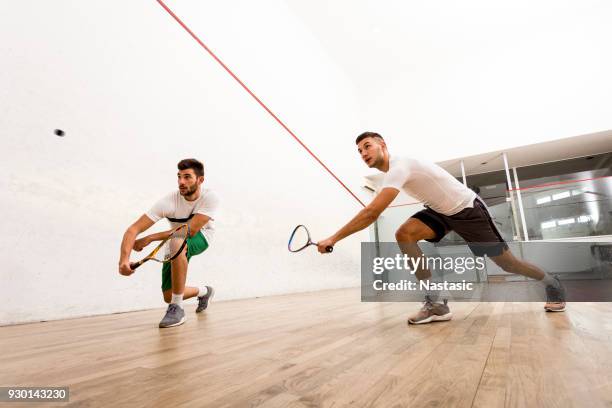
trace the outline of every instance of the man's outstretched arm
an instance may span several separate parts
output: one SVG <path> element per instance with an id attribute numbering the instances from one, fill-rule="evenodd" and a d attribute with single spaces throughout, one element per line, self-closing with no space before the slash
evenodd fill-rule
<path id="1" fill-rule="evenodd" d="M 142 215 L 139 219 L 128 228 L 124 234 L 121 246 L 119 264 L 119 273 L 123 275 L 129 275 L 133 272 L 129 265 L 129 258 L 130 252 L 134 246 L 136 236 L 151 227 L 155 223 L 146 215 Z"/>
<path id="2" fill-rule="evenodd" d="M 320 253 L 327 253 L 326 247 L 330 246 L 332 247 L 339 241 L 365 228 L 374 222 L 379 216 L 391 203 L 395 199 L 399 192 L 399 190 L 392 188 L 383 188 L 379 194 L 348 223 L 329 238 L 318 242 L 318 249 Z"/>

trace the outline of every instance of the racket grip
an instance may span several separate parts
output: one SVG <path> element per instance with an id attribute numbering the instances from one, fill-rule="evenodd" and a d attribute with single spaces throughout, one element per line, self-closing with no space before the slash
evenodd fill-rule
<path id="1" fill-rule="evenodd" d="M 332 246 L 328 246 L 325 248 L 326 252 L 330 253 L 333 252 L 333 248 Z"/>
<path id="2" fill-rule="evenodd" d="M 137 268 L 142 265 L 141 264 L 140 262 L 135 262 L 137 263 L 130 263 L 130 268 L 133 270 L 137 269 Z"/>

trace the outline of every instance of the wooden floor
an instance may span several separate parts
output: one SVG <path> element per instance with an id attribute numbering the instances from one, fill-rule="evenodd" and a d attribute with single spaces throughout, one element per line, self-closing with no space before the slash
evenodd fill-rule
<path id="1" fill-rule="evenodd" d="M 188 322 L 181 327 L 161 330 L 156 327 L 164 311 L 157 310 L 7 327 L 0 327 L 0 385 L 70 386 L 70 401 L 63 406 L 222 407 L 262 406 L 271 407 L 400 407 L 585 407 L 612 406 L 612 304 L 581 303 L 569 304 L 567 313 L 545 314 L 540 303 L 453 303 L 454 321 L 413 327 L 406 324 L 406 314 L 419 306 L 413 303 L 360 303 L 359 292 L 351 289 L 213 303 L 204 315 L 194 315 L 195 304 L 188 305 Z"/>

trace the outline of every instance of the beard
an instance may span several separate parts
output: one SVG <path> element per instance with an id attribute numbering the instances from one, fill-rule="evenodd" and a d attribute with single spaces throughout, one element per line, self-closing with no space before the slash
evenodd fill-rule
<path id="1" fill-rule="evenodd" d="M 384 162 L 384 158 L 383 155 L 378 155 L 380 156 L 374 157 L 369 166 L 371 168 L 376 168 L 380 167 L 383 163 Z"/>
<path id="2" fill-rule="evenodd" d="M 194 194 L 197 190 L 197 185 L 194 185 L 190 187 L 188 186 L 186 186 L 184 190 L 181 190 L 179 187 L 179 193 L 183 196 L 188 196 Z"/>

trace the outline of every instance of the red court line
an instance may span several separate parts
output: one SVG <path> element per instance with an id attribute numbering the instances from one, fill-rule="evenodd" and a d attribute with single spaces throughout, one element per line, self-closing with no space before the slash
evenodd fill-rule
<path id="1" fill-rule="evenodd" d="M 601 176 L 599 177 L 591 178 L 575 180 L 564 181 L 558 182 L 539 185 L 526 187 L 517 189 L 508 189 L 505 191 L 521 191 L 525 190 L 545 187 L 549 187 L 559 185 L 572 184 L 587 181 L 597 180 L 612 177 L 612 176 Z"/>
<path id="2" fill-rule="evenodd" d="M 292 131 L 246 86 L 212 51 L 212 50 L 203 43 L 190 28 L 186 26 L 178 16 L 161 0 L 156 1 L 174 18 L 178 24 L 182 26 L 193 39 L 199 44 L 222 66 L 225 71 L 237 81 L 242 88 L 252 96 L 261 107 L 265 110 L 312 156 L 335 180 L 363 206 L 365 207 L 365 204 L 339 179 Z"/>
<path id="3" fill-rule="evenodd" d="M 388 208 L 394 208 L 399 207 L 413 205 L 422 203 L 419 201 L 415 202 L 405 203 L 393 205 L 388 206 Z"/>

